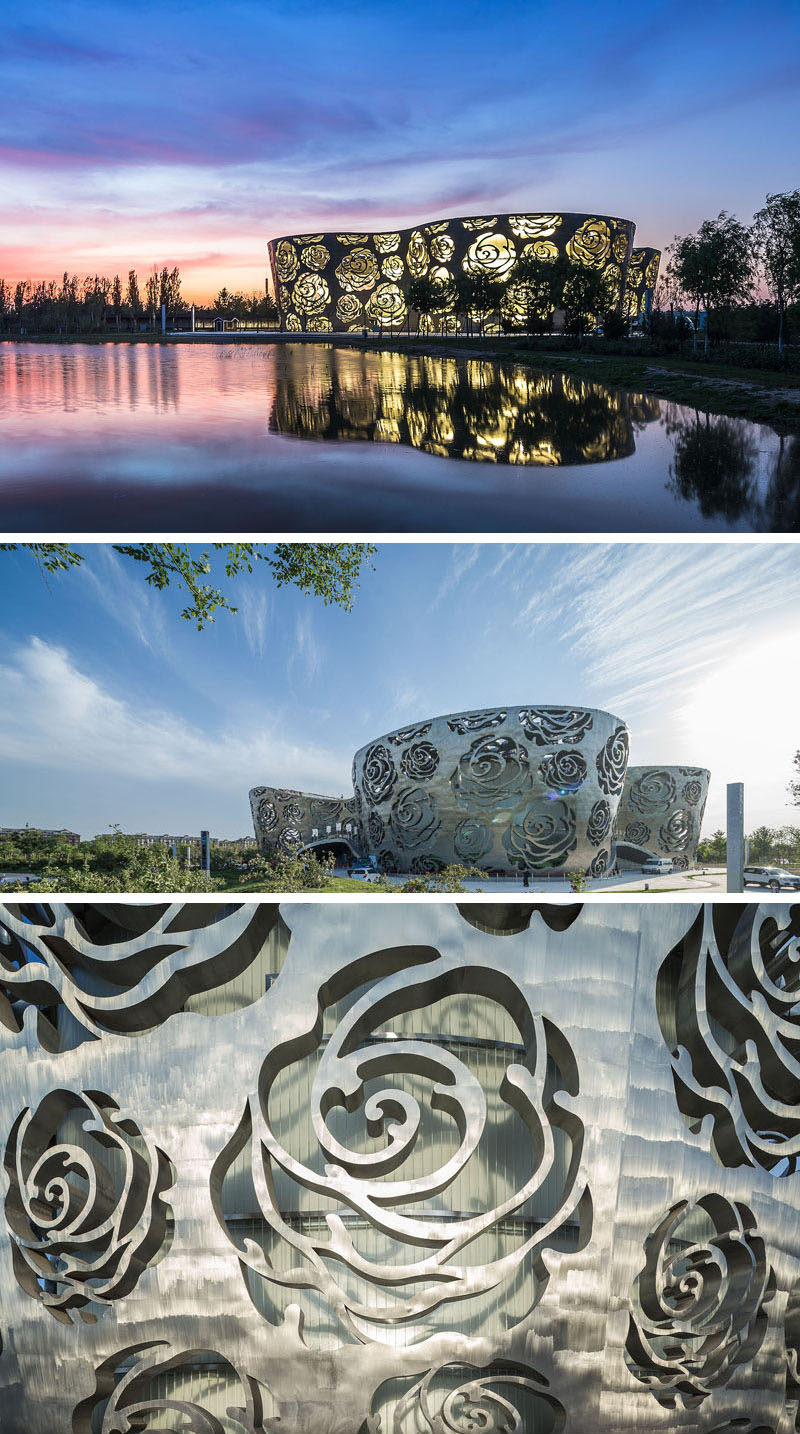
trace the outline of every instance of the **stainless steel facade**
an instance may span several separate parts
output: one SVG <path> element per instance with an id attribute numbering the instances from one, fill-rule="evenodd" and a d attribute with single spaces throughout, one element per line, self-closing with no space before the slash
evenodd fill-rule
<path id="1" fill-rule="evenodd" d="M 481 1429 L 513 1434 L 638 1434 L 677 1430 L 789 1434 L 798 1420 L 800 1319 L 800 912 L 771 899 L 759 905 L 335 903 L 236 906 L 99 903 L 0 906 L 0 1123 L 4 1147 L 0 1260 L 0 1426 L 5 1434 L 99 1434 L 190 1429 L 207 1434 L 442 1434 Z"/>

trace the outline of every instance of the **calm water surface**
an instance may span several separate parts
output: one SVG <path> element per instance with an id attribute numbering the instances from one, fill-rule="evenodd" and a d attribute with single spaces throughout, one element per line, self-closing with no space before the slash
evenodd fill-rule
<path id="1" fill-rule="evenodd" d="M 317 345 L 227 343 L 221 346 L 65 345 L 0 345 L 0 529 L 7 531 L 443 531 L 796 531 L 800 526 L 800 438 L 781 439 L 770 429 L 580 380 L 476 360 L 356 351 Z"/>

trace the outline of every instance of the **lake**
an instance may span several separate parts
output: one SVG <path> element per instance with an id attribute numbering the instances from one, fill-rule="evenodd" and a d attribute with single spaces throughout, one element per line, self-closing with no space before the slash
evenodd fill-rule
<path id="1" fill-rule="evenodd" d="M 337 348 L 329 344 L 165 344 L 0 344 L 0 531 L 165 533 L 326 532 L 789 532 L 800 528 L 800 438 L 779 438 L 771 429 L 571 377 L 484 360 Z"/>

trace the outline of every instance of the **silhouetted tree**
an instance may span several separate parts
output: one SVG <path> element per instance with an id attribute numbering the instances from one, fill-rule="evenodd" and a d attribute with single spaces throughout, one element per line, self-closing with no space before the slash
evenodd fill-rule
<path id="1" fill-rule="evenodd" d="M 696 234 L 675 237 L 669 248 L 671 277 L 695 306 L 697 332 L 701 306 L 706 311 L 705 349 L 708 350 L 710 316 L 743 302 L 752 294 L 756 257 L 752 231 L 723 210 L 715 220 L 704 220 Z"/>
<path id="2" fill-rule="evenodd" d="M 785 316 L 787 307 L 800 299 L 800 189 L 789 192 L 767 195 L 766 205 L 754 215 L 754 235 L 764 280 L 777 310 L 778 320 L 778 351 L 783 353 Z"/>

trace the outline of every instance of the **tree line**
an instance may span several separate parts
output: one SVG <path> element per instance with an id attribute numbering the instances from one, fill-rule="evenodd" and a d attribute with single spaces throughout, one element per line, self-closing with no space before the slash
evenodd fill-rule
<path id="1" fill-rule="evenodd" d="M 0 277 L 0 332 L 10 334 L 80 334 L 155 330 L 160 322 L 161 308 L 165 307 L 170 323 L 180 322 L 181 316 L 188 316 L 189 304 L 182 294 L 182 282 L 179 267 L 155 267 L 141 287 L 136 269 L 130 270 L 125 281 L 117 273 L 111 278 L 97 274 L 80 277 L 65 271 L 60 281 L 22 279 L 13 284 Z M 200 321 L 217 316 L 275 322 L 277 310 L 268 292 L 245 294 L 222 287 L 211 305 L 195 305 L 196 316 Z"/>
<path id="2" fill-rule="evenodd" d="M 667 251 L 669 258 L 662 282 L 658 308 L 668 307 L 672 313 L 680 306 L 694 311 L 697 334 L 701 311 L 706 315 L 704 344 L 707 351 L 710 336 L 727 336 L 734 311 L 758 305 L 759 290 L 766 293 L 780 353 L 787 339 L 787 317 L 800 306 L 800 188 L 787 192 L 771 194 L 748 226 L 724 210 L 714 219 L 706 219 L 695 233 L 675 237 Z"/>
<path id="3" fill-rule="evenodd" d="M 762 824 L 747 836 L 749 863 L 757 865 L 770 865 L 800 869 L 800 828 L 791 825 L 774 829 Z M 698 843 L 698 861 L 710 865 L 724 865 L 727 857 L 726 833 L 720 829 Z"/>

